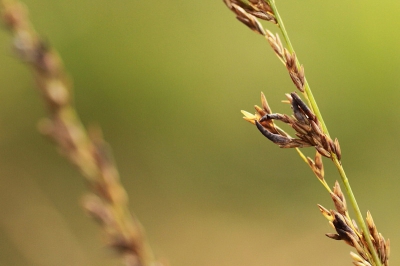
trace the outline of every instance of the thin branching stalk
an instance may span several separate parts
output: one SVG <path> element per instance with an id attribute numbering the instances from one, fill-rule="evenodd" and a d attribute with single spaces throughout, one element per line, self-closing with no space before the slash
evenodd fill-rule
<path id="1" fill-rule="evenodd" d="M 111 154 L 111 150 L 108 145 L 103 139 L 100 130 L 97 128 L 87 131 L 82 124 L 73 104 L 72 93 L 72 84 L 56 51 L 36 33 L 28 18 L 27 9 L 20 2 L 1 0 L 2 20 L 13 36 L 13 48 L 19 56 L 29 67 L 33 73 L 40 93 L 48 111 L 48 117 L 39 123 L 39 130 L 53 140 L 62 154 L 73 164 L 77 167 L 85 178 L 91 191 L 83 200 L 83 205 L 87 212 L 100 223 L 107 240 L 107 245 L 118 253 L 126 266 L 148 266 L 162 265 L 155 262 L 153 254 L 148 244 L 142 227 L 138 220 L 130 213 L 127 194 L 120 182 L 119 175 Z"/>

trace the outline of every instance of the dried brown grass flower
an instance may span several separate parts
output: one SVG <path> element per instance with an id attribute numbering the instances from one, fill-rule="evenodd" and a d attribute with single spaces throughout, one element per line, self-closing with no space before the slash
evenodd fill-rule
<path id="1" fill-rule="evenodd" d="M 294 148 L 313 147 L 323 156 L 330 158 L 334 153 L 337 157 L 341 157 L 341 154 L 337 151 L 335 143 L 330 137 L 323 133 L 320 122 L 313 112 L 295 92 L 286 95 L 293 111 L 293 115 L 291 116 L 285 114 L 273 113 L 267 103 L 264 94 L 262 94 L 262 108 L 255 106 L 256 114 L 252 115 L 247 112 L 243 112 L 246 120 L 256 125 L 259 131 L 268 139 L 282 148 Z M 295 130 L 295 134 L 297 138 L 291 138 L 288 134 L 277 127 L 274 121 L 280 121 L 288 125 Z"/>
<path id="2" fill-rule="evenodd" d="M 62 61 L 55 50 L 36 33 L 29 20 L 26 7 L 18 2 L 4 0 L 0 2 L 3 22 L 13 35 L 13 48 L 22 61 L 26 63 L 33 72 L 40 93 L 47 108 L 48 118 L 42 120 L 39 124 L 40 131 L 53 140 L 62 154 L 73 164 L 77 167 L 85 178 L 91 191 L 83 200 L 83 205 L 86 210 L 101 226 L 108 246 L 117 252 L 127 266 L 148 266 L 162 265 L 155 261 L 151 250 L 147 242 L 144 231 L 138 220 L 130 213 L 127 194 L 120 182 L 118 171 L 112 158 L 110 147 L 104 140 L 99 129 L 86 130 L 82 124 L 73 104 L 72 93 L 72 83 L 63 66 Z"/>
<path id="3" fill-rule="evenodd" d="M 336 210 L 328 210 L 322 206 L 318 205 L 321 212 L 328 220 L 329 222 L 336 231 L 336 233 L 329 233 L 325 235 L 335 240 L 342 240 L 349 245 L 355 248 L 358 254 L 352 252 L 351 256 L 355 265 L 374 265 L 373 258 L 370 250 L 369 249 L 362 232 L 359 228 L 354 220 L 350 219 L 345 198 L 338 182 L 336 182 L 331 196 Z M 373 241 L 375 249 L 379 256 L 380 262 L 385 266 L 389 266 L 390 245 L 390 241 L 384 239 L 382 235 L 378 232 L 371 215 L 368 210 L 366 220 L 368 225 L 369 233 Z"/>

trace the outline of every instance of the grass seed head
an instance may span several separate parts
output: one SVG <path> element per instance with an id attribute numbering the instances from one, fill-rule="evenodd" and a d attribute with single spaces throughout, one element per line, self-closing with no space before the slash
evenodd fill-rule
<path id="1" fill-rule="evenodd" d="M 318 153 L 323 156 L 330 158 L 332 149 L 330 144 L 334 145 L 330 138 L 323 133 L 320 123 L 315 115 L 311 110 L 294 91 L 292 94 L 286 94 L 286 96 L 291 105 L 293 116 L 285 115 L 287 114 L 272 113 L 271 109 L 264 94 L 261 92 L 261 98 L 262 108 L 256 105 L 255 107 L 256 111 L 255 115 L 242 111 L 245 120 L 255 124 L 259 131 L 272 142 L 278 145 L 282 148 L 298 148 L 314 146 Z M 274 121 L 277 120 L 287 124 L 295 130 L 295 134 L 297 138 L 293 138 L 281 129 L 275 125 Z M 322 180 L 324 175 L 321 160 L 319 160 L 318 168 L 312 168 L 317 177 Z"/>
<path id="2" fill-rule="evenodd" d="M 223 0 L 227 7 L 236 14 L 236 18 L 247 26 L 252 30 L 264 36 L 267 35 L 263 27 L 257 18 L 268 21 L 272 22 L 275 24 L 277 23 L 276 19 L 273 13 L 271 8 L 268 3 L 262 0 L 250 0 L 248 4 L 240 0 Z"/>

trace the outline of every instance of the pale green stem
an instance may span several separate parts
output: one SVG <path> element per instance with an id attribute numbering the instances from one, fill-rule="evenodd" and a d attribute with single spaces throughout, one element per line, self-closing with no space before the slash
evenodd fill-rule
<path id="1" fill-rule="evenodd" d="M 356 218 L 360 226 L 369 249 L 376 266 L 381 266 L 381 262 L 376 251 L 374 247 L 368 230 L 353 192 L 352 191 L 349 181 L 341 164 L 337 158 L 335 154 L 332 154 L 332 160 L 338 170 L 347 193 L 348 197 L 353 208 L 355 212 Z M 325 134 L 329 136 L 329 133 L 318 107 L 307 80 L 305 80 L 305 95 L 307 98 L 313 111 L 317 117 L 320 122 L 322 127 Z M 279 27 L 287 45 L 289 51 L 293 54 L 294 49 L 291 43 L 287 32 L 285 28 L 276 6 L 274 0 L 266 0 L 271 7 L 277 21 Z M 300 66 L 299 60 L 297 58 L 297 64 Z"/>

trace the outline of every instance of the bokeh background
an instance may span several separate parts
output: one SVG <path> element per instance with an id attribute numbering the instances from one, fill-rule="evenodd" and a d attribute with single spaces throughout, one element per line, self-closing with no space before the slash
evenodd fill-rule
<path id="1" fill-rule="evenodd" d="M 74 81 L 76 106 L 85 124 L 99 123 L 113 149 L 123 182 L 130 195 L 131 208 L 142 222 L 157 257 L 174 265 L 208 266 L 315 265 L 350 265 L 349 246 L 326 238 L 323 233 L 334 232 L 319 212 L 316 203 L 333 208 L 328 194 L 293 150 L 278 149 L 241 118 L 240 109 L 253 111 L 253 104 L 260 104 L 260 90 L 266 94 L 273 111 L 288 113 L 290 108 L 280 102 L 286 93 L 295 90 L 285 69 L 280 63 L 265 40 L 239 23 L 221 1 L 158 1 L 26 0 L 35 27 L 59 52 Z M 399 180 L 400 86 L 399 64 L 400 54 L 399 16 L 400 2 L 388 0 L 376 1 L 280 1 L 276 1 L 332 136 L 341 140 L 343 163 L 363 212 L 371 211 L 380 232 L 392 241 L 392 265 L 399 264 Z M 113 253 L 105 249 L 99 227 L 81 210 L 80 201 L 86 190 L 83 178 L 57 152 L 54 146 L 37 132 L 37 121 L 45 115 L 30 72 L 13 56 L 8 32 L 0 31 L 0 265 L 120 265 Z M 331 185 L 340 176 L 326 159 L 326 178 Z M 266 27 L 274 32 L 278 29 L 267 22 Z M 306 153 L 311 156 L 315 151 L 308 149 Z"/>

